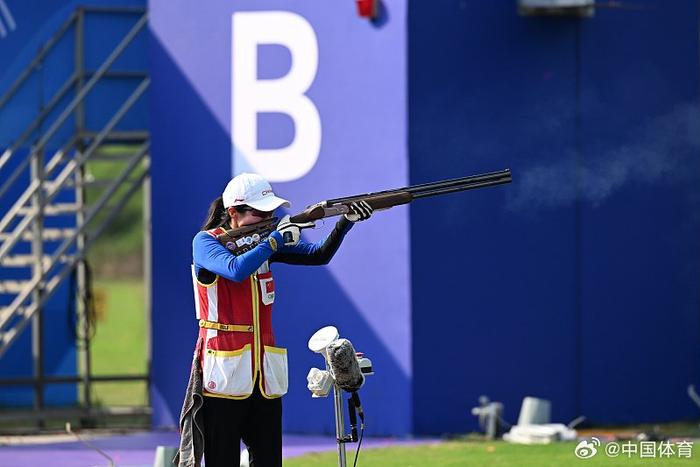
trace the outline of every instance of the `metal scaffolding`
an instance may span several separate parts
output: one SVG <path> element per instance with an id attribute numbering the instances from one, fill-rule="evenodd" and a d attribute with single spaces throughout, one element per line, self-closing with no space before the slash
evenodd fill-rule
<path id="1" fill-rule="evenodd" d="M 139 189 L 144 188 L 144 216 L 145 226 L 144 275 L 146 283 L 146 320 L 150 322 L 150 209 L 149 134 L 147 128 L 134 131 L 117 131 L 117 124 L 145 94 L 151 80 L 146 71 L 110 70 L 114 63 L 146 28 L 148 17 L 144 8 L 79 7 L 50 38 L 0 99 L 0 112 L 27 84 L 30 77 L 44 66 L 47 57 L 65 35 L 74 32 L 74 71 L 42 107 L 32 121 L 0 156 L 0 200 L 13 203 L 0 219 L 0 267 L 28 268 L 31 277 L 26 280 L 0 280 L 0 293 L 13 297 L 9 306 L 0 307 L 0 358 L 31 323 L 33 374 L 31 378 L 1 378 L 0 386 L 32 386 L 34 395 L 33 410 L 0 415 L 0 420 L 20 417 L 42 423 L 50 418 L 75 416 L 87 421 L 109 415 L 150 415 L 150 406 L 115 409 L 94 407 L 91 394 L 93 382 L 149 381 L 149 374 L 98 376 L 92 374 L 87 303 L 79 297 L 87 297 L 88 279 L 86 256 L 90 248 Z M 81 374 L 64 376 L 45 375 L 42 327 L 45 305 L 57 288 L 74 273 L 76 282 L 77 343 Z M 135 23 L 96 71 L 87 70 L 85 66 L 85 19 L 88 14 L 134 16 Z M 105 125 L 96 132 L 86 127 L 86 98 L 103 78 L 127 78 L 139 82 Z M 86 188 L 93 183 L 86 175 L 85 163 L 100 157 L 100 148 L 115 143 L 131 148 L 122 155 L 126 158 L 124 168 L 110 180 L 100 181 L 104 186 L 96 200 L 86 199 Z M 44 396 L 45 386 L 60 383 L 81 383 L 83 405 L 77 409 L 53 409 L 46 406 Z M 49 145 L 57 146 L 54 139 L 72 116 L 74 120 L 72 135 L 51 155 Z M 51 228 L 45 225 L 45 218 L 56 215 L 71 215 L 73 227 Z M 17 245 L 30 244 L 30 254 L 16 253 Z M 57 200 L 67 192 L 74 201 L 66 203 Z M 52 114 L 57 112 L 58 116 L 41 132 Z M 16 163 L 9 175 L 3 173 L 11 162 Z M 59 246 L 49 250 L 46 242 L 58 242 Z M 74 95 L 62 108 L 72 89 Z M 13 202 L 9 195 L 21 192 Z M 22 175 L 30 172 L 29 181 Z"/>

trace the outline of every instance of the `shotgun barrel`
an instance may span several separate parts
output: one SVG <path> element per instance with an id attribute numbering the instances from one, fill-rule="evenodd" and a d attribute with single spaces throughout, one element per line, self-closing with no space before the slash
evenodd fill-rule
<path id="1" fill-rule="evenodd" d="M 342 198 L 330 199 L 324 202 L 329 206 L 336 204 L 357 201 L 370 197 L 401 192 L 406 192 L 411 193 L 412 199 L 416 199 L 472 189 L 509 183 L 513 180 L 510 168 L 504 170 L 482 174 L 468 176 L 440 181 L 415 185 L 394 189 L 351 196 Z"/>
<path id="2" fill-rule="evenodd" d="M 394 189 L 356 195 L 340 198 L 330 199 L 308 207 L 301 213 L 291 217 L 291 221 L 297 223 L 304 223 L 327 217 L 348 213 L 350 204 L 354 202 L 365 201 L 375 210 L 387 209 L 398 205 L 407 204 L 416 199 L 499 185 L 512 182 L 512 175 L 510 169 L 505 170 L 410 186 Z"/>

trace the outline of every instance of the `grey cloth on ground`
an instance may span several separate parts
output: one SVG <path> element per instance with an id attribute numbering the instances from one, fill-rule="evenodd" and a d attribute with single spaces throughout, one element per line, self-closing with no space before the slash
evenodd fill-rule
<path id="1" fill-rule="evenodd" d="M 191 366 L 190 376 L 179 420 L 180 436 L 180 443 L 178 452 L 172 461 L 173 465 L 180 467 L 200 467 L 204 452 L 204 428 L 202 407 L 203 403 L 203 385 L 202 370 L 199 355 L 201 340 L 197 346 Z"/>

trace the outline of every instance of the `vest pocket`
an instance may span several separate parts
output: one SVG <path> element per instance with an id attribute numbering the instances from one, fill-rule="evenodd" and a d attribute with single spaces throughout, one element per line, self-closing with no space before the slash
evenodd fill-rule
<path id="1" fill-rule="evenodd" d="M 248 396 L 253 392 L 251 344 L 247 344 L 239 350 L 229 351 L 207 349 L 204 356 L 203 378 L 204 388 L 209 393 L 233 396 Z"/>
<path id="2" fill-rule="evenodd" d="M 265 385 L 265 395 L 272 397 L 278 397 L 287 393 L 288 387 L 287 349 L 268 346 L 264 346 L 264 351 L 263 366 Z"/>

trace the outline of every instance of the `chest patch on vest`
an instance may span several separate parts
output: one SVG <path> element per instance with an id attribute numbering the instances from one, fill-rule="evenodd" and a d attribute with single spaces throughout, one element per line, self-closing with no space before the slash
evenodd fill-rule
<path id="1" fill-rule="evenodd" d="M 272 278 L 260 279 L 260 286 L 261 296 L 263 304 L 268 305 L 272 304 L 274 302 L 275 294 L 274 286 L 274 282 Z"/>

